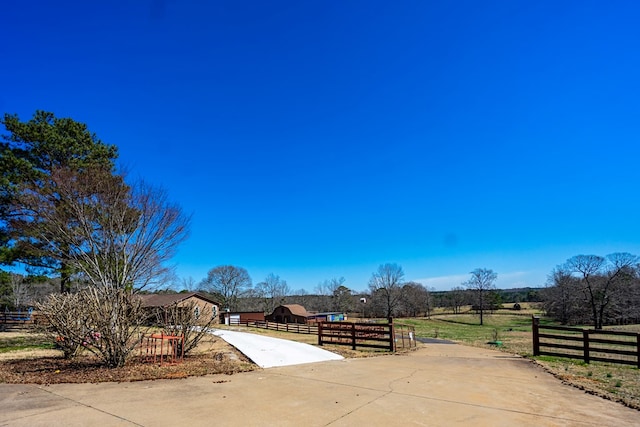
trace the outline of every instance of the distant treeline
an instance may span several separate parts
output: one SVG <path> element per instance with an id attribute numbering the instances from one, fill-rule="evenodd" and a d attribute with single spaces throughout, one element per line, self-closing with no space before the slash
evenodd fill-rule
<path id="1" fill-rule="evenodd" d="M 335 295 L 328 295 L 308 294 L 299 292 L 295 295 L 288 295 L 280 298 L 276 301 L 254 296 L 242 296 L 238 298 L 236 311 L 263 311 L 267 314 L 271 312 L 273 307 L 283 304 L 298 304 L 304 306 L 309 312 L 342 312 L 365 317 L 385 317 L 385 310 L 378 298 L 370 293 L 360 292 L 354 293 L 343 287 L 340 293 Z M 397 317 L 405 317 L 428 316 L 434 308 L 444 308 L 456 313 L 461 307 L 475 304 L 473 294 L 467 290 L 437 291 L 429 291 L 424 288 L 405 286 L 393 313 Z M 540 302 L 542 288 L 528 288 L 498 289 L 492 290 L 488 299 L 486 309 L 492 309 L 499 308 L 501 304 L 509 304 L 523 302 Z M 219 299 L 218 295 L 200 291 L 214 300 Z"/>
<path id="2" fill-rule="evenodd" d="M 277 306 L 283 304 L 300 304 L 311 312 L 342 312 L 365 317 L 385 317 L 386 309 L 380 296 L 369 292 L 354 292 L 342 285 L 332 293 L 322 294 L 312 294 L 299 291 L 280 297 L 256 294 L 240 295 L 237 299 L 235 307 L 228 307 L 234 311 L 262 311 L 268 314 Z M 397 317 L 409 317 L 429 315 L 434 308 L 447 308 L 454 312 L 463 306 L 474 304 L 473 296 L 468 290 L 462 289 L 447 291 L 432 291 L 418 284 L 408 283 L 401 288 L 392 314 Z M 42 300 L 46 295 L 59 292 L 59 278 L 50 279 L 43 276 L 37 277 L 24 277 L 1 272 L 0 277 L 0 305 L 12 309 L 31 305 L 38 300 Z M 491 291 L 487 308 L 498 306 L 503 303 L 530 302 L 540 302 L 543 288 L 528 288 L 498 289 Z M 196 290 L 201 294 L 222 303 L 221 295 L 203 290 Z M 180 293 L 172 288 L 154 291 L 156 293 Z M 184 290 L 180 292 L 191 292 Z"/>
<path id="3" fill-rule="evenodd" d="M 573 325 L 580 324 L 590 324 L 600 330 L 604 325 L 638 323 L 640 319 L 640 257 L 627 253 L 613 253 L 604 257 L 596 255 L 578 255 L 569 259 L 563 264 L 556 267 L 552 272 L 549 279 L 549 285 L 542 294 L 546 314 L 563 324 Z"/>

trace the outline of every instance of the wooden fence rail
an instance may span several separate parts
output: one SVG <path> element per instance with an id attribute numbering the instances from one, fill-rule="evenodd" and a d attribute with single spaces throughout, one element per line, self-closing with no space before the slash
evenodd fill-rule
<path id="1" fill-rule="evenodd" d="M 387 350 L 393 352 L 400 348 L 411 348 L 416 346 L 415 334 L 415 330 L 412 326 L 400 325 L 396 325 L 391 321 L 387 324 L 340 322 L 320 322 L 318 332 L 318 344 L 321 346 L 325 344 L 344 345 L 349 345 L 354 351 L 359 347 Z"/>
<path id="2" fill-rule="evenodd" d="M 533 316 L 532 321 L 533 352 L 534 356 L 544 355 L 580 359 L 587 363 L 595 361 L 632 365 L 640 368 L 640 333 L 615 331 L 595 330 L 557 326 L 541 326 L 539 317 Z"/>
<path id="3" fill-rule="evenodd" d="M 399 349 L 413 348 L 417 345 L 414 326 L 400 325 L 392 323 L 385 324 L 340 322 L 321 322 L 314 324 L 281 323 L 250 320 L 246 321 L 230 320 L 230 326 L 242 326 L 304 334 L 318 334 L 318 345 L 328 344 L 345 345 L 351 346 L 354 350 L 358 347 L 362 347 L 395 351 Z"/>
<path id="4" fill-rule="evenodd" d="M 280 323 L 264 321 L 258 321 L 250 320 L 246 321 L 230 320 L 230 326 L 242 326 L 258 328 L 278 331 L 282 331 L 303 334 L 318 334 L 318 326 L 314 325 L 290 323 Z"/>
<path id="5" fill-rule="evenodd" d="M 0 313 L 0 330 L 4 331 L 11 330 L 16 330 L 30 328 L 35 324 L 37 315 L 32 308 L 23 310 L 9 311 L 6 309 Z"/>

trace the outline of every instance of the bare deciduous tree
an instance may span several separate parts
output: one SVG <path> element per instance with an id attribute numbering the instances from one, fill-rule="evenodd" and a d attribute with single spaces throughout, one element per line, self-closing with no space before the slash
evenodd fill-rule
<path id="1" fill-rule="evenodd" d="M 340 277 L 338 278 L 333 278 L 319 283 L 315 288 L 318 295 L 323 296 L 323 311 L 329 310 L 333 310 L 346 312 L 350 309 L 353 303 L 352 299 L 351 290 L 344 286 L 346 281 L 344 277 Z"/>
<path id="2" fill-rule="evenodd" d="M 583 318 L 583 306 L 587 303 L 582 293 L 578 291 L 580 287 L 579 279 L 571 275 L 572 274 L 560 265 L 553 270 L 548 279 L 548 286 L 544 289 L 543 294 L 544 301 L 543 306 L 548 316 L 558 320 L 563 324 L 575 324 L 580 322 Z"/>
<path id="3" fill-rule="evenodd" d="M 16 308 L 24 307 L 27 303 L 31 297 L 30 286 L 29 282 L 23 277 L 17 274 L 10 273 L 10 286 L 12 302 L 13 306 Z"/>
<path id="4" fill-rule="evenodd" d="M 206 291 L 219 295 L 222 299 L 222 307 L 234 311 L 238 309 L 238 297 L 244 294 L 252 288 L 252 280 L 245 268 L 228 265 L 215 267 L 208 272 L 207 278 L 202 281 L 201 285 Z"/>
<path id="5" fill-rule="evenodd" d="M 592 321 L 596 329 L 602 329 L 607 311 L 615 305 L 625 284 L 631 283 L 637 273 L 639 257 L 628 253 L 614 253 L 604 257 L 593 255 L 578 255 L 571 258 L 565 263 L 564 269 L 569 272 L 578 276 L 580 280 L 580 284 L 585 295 L 590 308 Z"/>
<path id="6" fill-rule="evenodd" d="M 480 325 L 483 325 L 483 316 L 487 303 L 487 295 L 491 290 L 495 289 L 495 282 L 497 278 L 497 273 L 490 269 L 478 268 L 471 272 L 471 278 L 462 284 L 472 291 L 475 296 L 475 301 L 478 306 L 480 317 Z"/>
<path id="7" fill-rule="evenodd" d="M 449 306 L 455 314 L 459 314 L 462 306 L 467 303 L 467 292 L 462 286 L 457 286 L 452 288 L 450 292 L 446 294 L 447 301 Z"/>
<path id="8" fill-rule="evenodd" d="M 193 277 L 190 276 L 186 278 L 182 278 L 180 281 L 180 286 L 185 290 L 191 292 L 196 292 L 198 289 L 198 285 Z"/>
<path id="9" fill-rule="evenodd" d="M 182 213 L 179 207 L 168 202 L 166 193 L 141 183 L 131 186 L 125 184 L 123 176 L 112 175 L 109 170 L 88 168 L 79 172 L 71 169 L 55 169 L 48 184 L 56 188 L 50 192 L 46 187 L 25 195 L 25 205 L 37 212 L 43 220 L 39 225 L 40 240 L 51 244 L 38 247 L 48 256 L 56 259 L 73 270 L 88 285 L 79 292 L 78 311 L 84 315 L 82 329 L 78 333 L 73 326 L 53 321 L 55 308 L 58 301 L 51 299 L 40 307 L 42 311 L 50 313 L 50 323 L 59 335 L 74 342 L 80 339 L 85 348 L 99 356 L 106 365 L 112 367 L 122 366 L 137 343 L 143 318 L 135 293 L 160 281 L 168 271 L 164 263 L 170 259 L 179 243 L 186 238 L 189 220 Z"/>
<path id="10" fill-rule="evenodd" d="M 384 310 L 386 318 L 392 317 L 396 312 L 401 300 L 402 292 L 402 287 L 404 283 L 404 273 L 402 267 L 394 263 L 389 263 L 379 266 L 377 271 L 373 273 L 369 283 L 369 288 L 371 292 L 373 306 L 379 304 Z"/>
<path id="11" fill-rule="evenodd" d="M 277 275 L 270 273 L 263 282 L 259 283 L 256 287 L 256 294 L 259 295 L 263 302 L 263 310 L 267 313 L 272 313 L 275 307 L 283 303 L 286 296 L 290 293 L 290 289 L 285 280 L 283 280 Z"/>
<path id="12" fill-rule="evenodd" d="M 432 301 L 430 293 L 428 289 L 420 283 L 414 282 L 407 282 L 402 288 L 402 294 L 401 303 L 404 315 L 411 317 L 416 317 L 422 314 L 426 317 L 430 316 L 432 305 Z"/>
<path id="13" fill-rule="evenodd" d="M 44 250 L 49 257 L 60 259 L 80 273 L 92 285 L 140 290 L 160 281 L 167 272 L 164 263 L 172 257 L 178 244 L 187 237 L 189 220 L 177 205 L 169 203 L 165 192 L 141 182 L 131 186 L 124 184 L 124 176 L 118 176 L 101 169 L 89 169 L 79 173 L 66 169 L 57 169 L 51 173 L 52 185 L 56 187 L 56 197 L 50 197 L 48 192 L 33 193 L 30 205 L 43 220 L 40 230 L 42 239 L 50 244 Z"/>

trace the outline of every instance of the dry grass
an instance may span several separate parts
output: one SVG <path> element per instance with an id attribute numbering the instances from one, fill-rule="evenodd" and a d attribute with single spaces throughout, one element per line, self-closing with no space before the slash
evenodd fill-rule
<path id="1" fill-rule="evenodd" d="M 598 396 L 622 403 L 629 407 L 640 410 L 640 370 L 628 366 L 597 362 L 586 364 L 577 360 L 555 358 L 537 357 L 535 362 L 564 382 Z"/>

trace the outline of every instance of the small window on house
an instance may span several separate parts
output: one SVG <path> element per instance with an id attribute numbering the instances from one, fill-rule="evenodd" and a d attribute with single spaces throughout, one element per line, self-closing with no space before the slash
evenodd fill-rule
<path id="1" fill-rule="evenodd" d="M 218 311 L 217 306 L 212 306 L 212 318 L 215 319 L 217 317 L 218 313 Z"/>
<path id="2" fill-rule="evenodd" d="M 197 305 L 194 310 L 194 314 L 196 319 L 198 319 L 200 314 L 200 309 Z"/>

